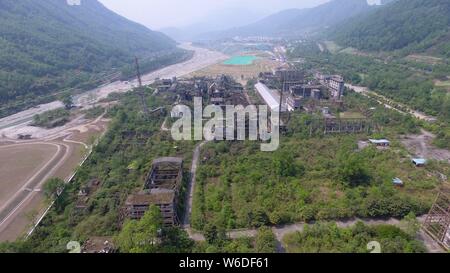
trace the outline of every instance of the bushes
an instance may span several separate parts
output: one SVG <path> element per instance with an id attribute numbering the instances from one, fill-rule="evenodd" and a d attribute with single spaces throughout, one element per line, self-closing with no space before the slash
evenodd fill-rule
<path id="1" fill-rule="evenodd" d="M 303 232 L 291 233 L 282 238 L 288 252 L 295 253 L 368 253 L 367 244 L 372 241 L 376 241 L 380 243 L 382 253 L 421 253 L 426 251 L 423 244 L 397 227 L 389 225 L 367 226 L 361 222 L 349 228 L 339 228 L 334 224 L 319 223 L 311 226 L 306 226 Z"/>
<path id="2" fill-rule="evenodd" d="M 66 109 L 61 108 L 59 109 L 53 110 L 45 112 L 42 114 L 36 115 L 33 117 L 33 121 L 32 126 L 43 127 L 48 129 L 65 125 L 66 123 L 70 121 L 70 112 Z"/>
<path id="3" fill-rule="evenodd" d="M 414 168 L 401 147 L 395 141 L 390 149 L 381 151 L 373 147 L 358 151 L 356 145 L 358 139 L 368 139 L 367 135 L 324 136 L 315 138 L 304 138 L 288 135 L 282 137 L 280 149 L 273 153 L 254 151 L 249 143 L 230 143 L 228 153 L 209 153 L 216 143 L 209 143 L 203 150 L 203 154 L 208 154 L 208 160 L 202 164 L 199 170 L 196 191 L 194 198 L 194 227 L 198 229 L 204 228 L 204 223 L 212 223 L 226 229 L 256 227 L 314 220 L 330 220 L 354 217 L 402 217 L 412 211 L 419 215 L 426 212 L 432 201 L 436 184 L 436 179 L 427 175 L 429 170 Z M 392 179 L 395 175 L 404 178 L 406 184 L 404 189 L 395 188 L 392 184 Z M 232 153 L 237 149 L 240 153 Z"/>

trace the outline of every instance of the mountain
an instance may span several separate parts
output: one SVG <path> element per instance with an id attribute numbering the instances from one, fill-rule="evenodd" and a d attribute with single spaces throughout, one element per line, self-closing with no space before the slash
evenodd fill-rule
<path id="1" fill-rule="evenodd" d="M 313 8 L 305 9 L 293 9 L 285 10 L 269 16 L 257 22 L 241 27 L 230 29 L 225 31 L 208 33 L 204 34 L 201 38 L 206 39 L 213 39 L 228 38 L 236 36 L 292 36 L 309 32 L 315 31 L 332 26 L 344 20 L 368 11 L 374 8 L 368 4 L 366 0 L 334 0 Z"/>
<path id="2" fill-rule="evenodd" d="M 450 1 L 446 0 L 398 0 L 381 7 L 366 15 L 353 18 L 345 22 L 338 26 L 330 32 L 332 38 L 340 45 L 354 47 L 362 50 L 379 51 L 388 51 L 408 48 L 412 50 L 433 50 L 450 56 Z"/>
<path id="3" fill-rule="evenodd" d="M 96 0 L 81 0 L 81 5 L 72 6 L 67 4 L 66 0 L 0 0 L 0 116 L 10 113 L 40 102 L 51 99 L 48 95 L 67 87 L 88 87 L 96 85 L 95 78 L 107 72 L 118 71 L 132 62 L 135 55 L 139 56 L 157 56 L 176 51 L 176 43 L 165 35 L 161 33 L 152 31 L 143 26 L 128 20 L 109 10 Z M 159 62 L 156 57 L 152 61 Z"/>
<path id="4" fill-rule="evenodd" d="M 161 29 L 160 31 L 172 38 L 178 41 L 190 41 L 194 40 L 202 34 L 211 32 L 222 31 L 227 29 L 249 24 L 257 21 L 265 17 L 267 14 L 262 12 L 240 8 L 228 8 L 212 12 L 200 19 L 196 23 L 183 27 L 175 28 L 173 27 Z"/>

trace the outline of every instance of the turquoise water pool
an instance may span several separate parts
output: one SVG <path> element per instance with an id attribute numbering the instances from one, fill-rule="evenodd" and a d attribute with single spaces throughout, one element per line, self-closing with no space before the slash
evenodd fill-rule
<path id="1" fill-rule="evenodd" d="M 244 56 L 235 56 L 222 63 L 225 65 L 250 65 L 258 58 L 255 56 L 251 56 L 248 55 Z"/>

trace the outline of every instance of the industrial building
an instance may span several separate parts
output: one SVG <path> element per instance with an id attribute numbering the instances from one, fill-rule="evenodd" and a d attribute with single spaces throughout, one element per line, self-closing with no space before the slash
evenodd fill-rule
<path id="1" fill-rule="evenodd" d="M 179 193 L 181 186 L 183 173 L 182 164 L 183 163 L 182 158 L 166 157 L 153 160 L 151 171 L 150 171 L 145 181 L 144 189 L 138 193 L 132 194 L 127 198 L 125 205 L 126 216 L 132 219 L 140 220 L 152 205 L 157 206 L 161 211 L 164 221 L 164 225 L 169 226 L 179 225 L 179 219 L 177 213 L 177 208 Z"/>
<path id="2" fill-rule="evenodd" d="M 264 84 L 260 82 L 255 85 L 255 87 L 259 95 L 264 101 L 271 111 L 279 111 L 280 109 L 280 97 L 279 93 L 275 90 L 270 89 Z M 281 108 L 281 112 L 285 112 L 287 110 L 286 105 L 282 104 Z"/>
<path id="3" fill-rule="evenodd" d="M 345 87 L 345 83 L 343 77 L 339 75 L 326 75 L 316 71 L 315 76 L 316 80 L 318 80 L 320 84 L 324 85 L 325 86 L 330 90 L 332 98 L 336 100 L 341 100 L 342 96 L 343 96 Z"/>
<path id="4" fill-rule="evenodd" d="M 303 71 L 294 69 L 279 69 L 275 71 L 275 75 L 281 83 L 282 88 L 282 92 L 287 92 L 291 86 L 299 85 L 300 84 L 304 83 L 305 75 Z"/>

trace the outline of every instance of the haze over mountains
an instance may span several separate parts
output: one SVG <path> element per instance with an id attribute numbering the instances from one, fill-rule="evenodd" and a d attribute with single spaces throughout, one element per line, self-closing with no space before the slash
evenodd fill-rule
<path id="1" fill-rule="evenodd" d="M 19 109 L 38 96 L 45 95 L 64 87 L 80 86 L 92 80 L 93 75 L 107 71 L 113 68 L 119 69 L 131 63 L 135 55 L 146 56 L 159 52 L 175 49 L 176 43 L 164 34 L 152 31 L 141 25 L 128 20 L 109 10 L 96 0 L 83 0 L 82 5 L 76 6 L 69 6 L 65 0 L 1 0 L 0 5 L 0 70 L 0 116 L 2 111 L 6 105 L 10 108 Z"/>
<path id="2" fill-rule="evenodd" d="M 344 20 L 376 8 L 368 4 L 366 0 L 334 0 L 312 8 L 304 9 L 288 9 L 268 16 L 262 19 L 250 24 L 238 27 L 232 27 L 227 30 L 204 33 L 197 36 L 196 39 L 201 40 L 205 40 L 229 38 L 237 36 L 292 36 L 306 33 L 307 32 L 316 31 L 336 24 Z"/>
<path id="3" fill-rule="evenodd" d="M 238 27 L 252 23 L 253 23 L 267 16 L 267 13 L 260 11 L 242 8 L 231 8 L 223 10 L 218 10 L 209 14 L 196 23 L 191 24 L 185 27 L 172 27 L 160 29 L 160 31 L 166 34 L 177 41 L 189 41 L 196 40 L 201 34 L 218 31 L 222 31 L 231 28 Z"/>
<path id="4" fill-rule="evenodd" d="M 436 53 L 446 55 L 450 58 L 450 1 L 446 0 L 397 0 L 387 5 L 360 16 L 355 17 L 332 29 L 328 34 L 330 37 L 341 45 L 349 47 L 354 47 L 363 50 L 379 51 L 380 50 L 396 50 L 406 48 L 413 50 L 430 50 L 430 53 Z"/>

